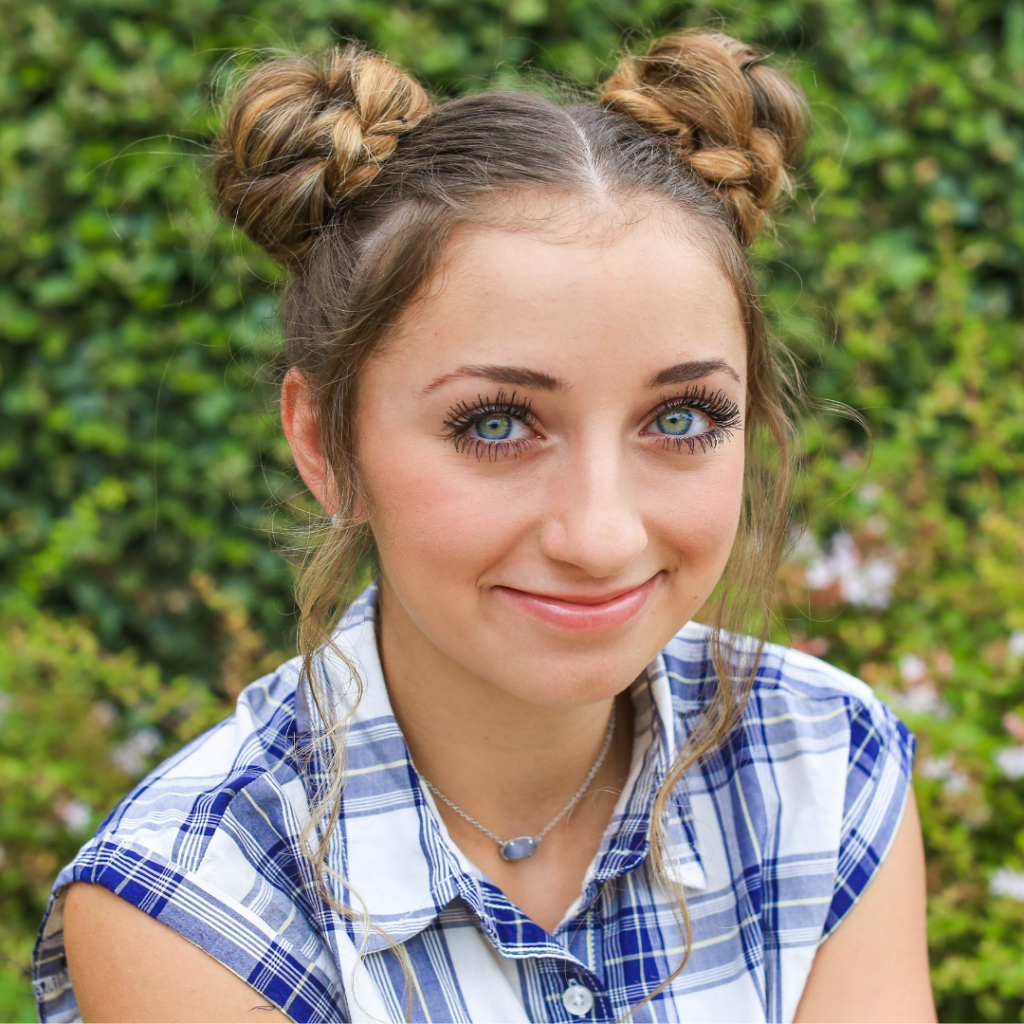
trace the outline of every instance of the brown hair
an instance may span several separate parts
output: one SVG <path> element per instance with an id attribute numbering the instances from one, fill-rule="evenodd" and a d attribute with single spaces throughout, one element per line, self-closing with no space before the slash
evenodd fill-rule
<path id="1" fill-rule="evenodd" d="M 316 58 L 273 59 L 245 77 L 232 98 L 214 159 L 217 198 L 225 216 L 292 270 L 283 310 L 285 359 L 301 371 L 314 397 L 324 451 L 334 478 L 339 512 L 308 555 L 295 588 L 301 612 L 299 639 L 310 695 L 324 723 L 323 740 L 330 770 L 304 838 L 317 837 L 310 860 L 324 897 L 327 847 L 335 826 L 344 779 L 344 730 L 317 670 L 340 611 L 353 592 L 366 539 L 353 516 L 359 485 L 354 462 L 353 415 L 361 367 L 386 341 L 404 309 L 434 272 L 450 232 L 459 222 L 515 218 L 515 197 L 542 194 L 586 202 L 651 200 L 679 210 L 733 285 L 745 324 L 748 359 L 745 498 L 740 529 L 725 573 L 704 612 L 714 628 L 712 650 L 717 681 L 701 726 L 671 766 L 656 796 L 651 822 L 651 863 L 655 876 L 676 896 L 685 932 L 690 934 L 683 889 L 672 877 L 664 820 L 671 795 L 684 773 L 728 736 L 743 708 L 764 640 L 788 513 L 790 433 L 785 365 L 771 345 L 745 251 L 759 234 L 766 215 L 792 187 L 787 169 L 798 159 L 805 134 L 805 101 L 799 89 L 748 46 L 724 34 L 690 31 L 657 40 L 644 55 L 625 57 L 593 102 L 562 104 L 529 92 L 493 92 L 432 104 L 419 84 L 383 58 L 351 45 Z M 685 961 L 643 1001 L 661 992 Z"/>

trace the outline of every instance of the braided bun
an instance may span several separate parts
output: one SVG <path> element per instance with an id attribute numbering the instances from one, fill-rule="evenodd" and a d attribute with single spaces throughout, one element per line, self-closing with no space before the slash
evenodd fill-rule
<path id="1" fill-rule="evenodd" d="M 806 104 L 802 92 L 787 76 L 762 64 L 753 48 L 724 34 L 689 30 L 657 40 L 644 56 L 627 56 L 604 85 L 599 100 L 603 106 L 629 116 L 653 132 L 665 134 L 677 148 L 690 168 L 718 193 L 740 244 L 750 245 L 761 231 L 766 213 L 793 189 L 787 169 L 799 159 L 805 134 Z"/>
<path id="2" fill-rule="evenodd" d="M 339 205 L 365 189 L 397 145 L 398 138 L 421 121 L 431 109 L 431 102 L 419 83 L 385 59 L 355 47 L 329 49 L 320 59 L 277 59 L 261 65 L 244 79 L 232 102 L 216 145 L 214 172 L 216 198 L 223 213 L 275 258 L 285 262 L 302 261 L 320 230 Z"/>

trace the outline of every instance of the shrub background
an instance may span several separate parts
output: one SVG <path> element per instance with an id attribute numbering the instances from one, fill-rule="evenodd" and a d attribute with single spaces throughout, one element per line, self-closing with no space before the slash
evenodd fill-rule
<path id="1" fill-rule="evenodd" d="M 1019 0 L 755 0 L 732 7 L 647 0 L 117 0 L 0 1 L 0 892 L 0 1018 L 33 1019 L 25 966 L 53 874 L 145 769 L 226 712 L 240 688 L 291 650 L 290 568 L 274 547 L 303 511 L 273 412 L 275 270 L 213 216 L 202 175 L 217 68 L 239 46 L 319 46 L 352 34 L 388 51 L 445 96 L 542 72 L 589 85 L 607 70 L 622 36 L 716 22 L 775 51 L 809 91 L 817 124 L 796 206 L 758 250 L 777 333 L 802 359 L 812 394 L 861 409 L 874 437 L 874 453 L 857 425 L 824 413 L 808 429 L 793 557 L 780 578 L 779 636 L 864 677 L 900 710 L 919 736 L 918 785 L 928 851 L 933 975 L 942 1020 L 1024 1020 L 1024 313 L 1024 4 Z"/>

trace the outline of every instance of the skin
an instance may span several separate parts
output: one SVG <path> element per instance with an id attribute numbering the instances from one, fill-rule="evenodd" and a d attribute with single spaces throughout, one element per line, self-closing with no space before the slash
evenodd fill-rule
<path id="1" fill-rule="evenodd" d="M 688 238 L 676 215 L 655 213 L 609 235 L 614 210 L 601 223 L 589 218 L 571 236 L 547 237 L 465 225 L 453 237 L 443 271 L 405 315 L 393 340 L 368 363 L 361 378 L 357 413 L 358 463 L 381 564 L 380 648 L 391 701 L 417 766 L 440 790 L 502 837 L 536 833 L 568 802 L 597 756 L 616 700 L 619 719 L 609 754 L 582 802 L 547 835 L 531 860 L 506 864 L 492 841 L 438 801 L 438 810 L 454 841 L 533 920 L 554 931 L 578 893 L 628 773 L 633 740 L 628 685 L 708 597 L 724 568 L 735 534 L 743 492 L 742 420 L 711 443 L 709 433 L 745 404 L 745 340 L 737 303 L 725 278 Z M 278 1020 L 251 988 L 178 935 L 97 886 L 73 885 L 66 907 L 66 942 L 74 985 L 86 1020 Z M 817 954 L 797 1020 L 934 1020 L 924 937 L 924 861 L 912 801 L 893 849 L 861 901 Z M 329 514 L 336 507 L 308 394 L 299 373 L 285 380 L 281 416 L 300 474 Z M 512 420 L 505 448 L 481 434 L 480 403 L 496 402 L 529 400 L 529 413 L 486 412 Z M 706 442 L 689 445 L 662 433 L 666 401 L 677 414 L 684 397 Z M 696 408 L 694 388 L 719 397 L 715 414 Z"/>

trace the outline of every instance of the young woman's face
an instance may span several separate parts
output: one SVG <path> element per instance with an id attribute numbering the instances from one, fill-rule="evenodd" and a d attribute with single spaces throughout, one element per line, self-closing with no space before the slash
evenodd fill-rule
<path id="1" fill-rule="evenodd" d="M 666 215 L 652 215 L 610 239 L 585 233 L 571 242 L 485 227 L 465 226 L 455 235 L 444 271 L 404 318 L 396 339 L 367 365 L 360 380 L 357 418 L 358 466 L 369 500 L 368 513 L 380 556 L 385 631 L 425 659 L 471 675 L 532 703 L 555 705 L 596 702 L 624 689 L 705 601 L 724 569 L 739 521 L 744 461 L 745 337 L 736 298 L 724 276 Z"/>

